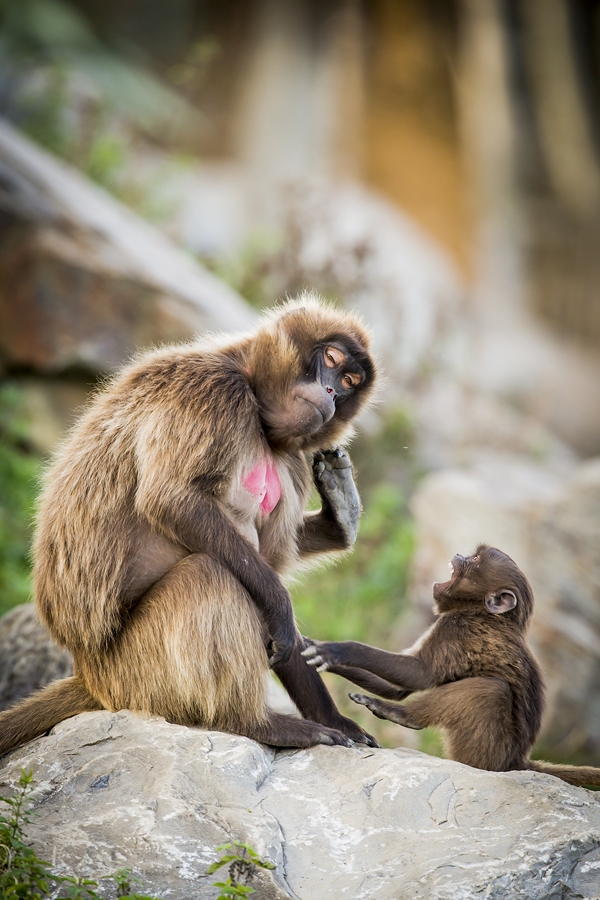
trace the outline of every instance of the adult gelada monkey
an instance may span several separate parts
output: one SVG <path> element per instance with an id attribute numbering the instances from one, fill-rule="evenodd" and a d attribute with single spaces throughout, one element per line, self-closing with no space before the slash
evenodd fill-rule
<path id="1" fill-rule="evenodd" d="M 0 754 L 43 733 L 62 719 L 87 710 L 128 708 L 160 715 L 174 723 L 203 726 L 243 734 L 269 745 L 291 747 L 373 741 L 362 729 L 338 712 L 320 678 L 300 657 L 304 644 L 296 628 L 290 598 L 279 577 L 300 561 L 349 548 L 355 540 L 360 504 L 347 454 L 334 444 L 349 434 L 350 424 L 371 393 L 375 375 L 367 334 L 357 318 L 306 295 L 265 315 L 254 333 L 237 338 L 219 337 L 156 350 L 139 357 L 99 393 L 60 450 L 48 473 L 40 505 L 34 551 L 34 578 L 37 609 L 55 639 L 74 655 L 75 676 L 52 684 L 0 716 Z M 275 714 L 265 703 L 269 661 L 305 718 Z M 304 513 L 313 478 L 322 499 L 321 511 Z"/>
<path id="2" fill-rule="evenodd" d="M 600 768 L 557 765 L 528 759 L 540 729 L 544 703 L 544 687 L 540 669 L 526 642 L 525 635 L 533 608 L 533 593 L 526 578 L 511 558 L 497 549 L 481 545 L 472 557 L 455 556 L 450 563 L 452 575 L 448 582 L 434 584 L 433 593 L 438 619 L 414 646 L 399 655 L 355 642 L 328 643 L 315 641 L 304 652 L 310 665 L 339 674 L 388 700 L 402 700 L 414 691 L 428 691 L 422 696 L 401 705 L 358 694 L 349 694 L 354 701 L 368 707 L 375 715 L 414 729 L 436 726 L 444 730 L 448 757 L 474 767 L 493 771 L 530 770 L 554 775 L 574 785 L 600 785 Z"/>

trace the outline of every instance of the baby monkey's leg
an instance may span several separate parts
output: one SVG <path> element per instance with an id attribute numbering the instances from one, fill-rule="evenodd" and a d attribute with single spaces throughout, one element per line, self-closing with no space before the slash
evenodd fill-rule
<path id="1" fill-rule="evenodd" d="M 473 767 L 495 771 L 504 771 L 512 767 L 518 737 L 512 719 L 512 698 L 509 686 L 503 679 L 488 677 L 474 677 L 438 686 L 402 706 L 362 695 L 350 694 L 354 701 L 366 706 L 377 716 L 416 730 L 428 727 L 444 728 L 448 755 L 452 759 Z"/>
<path id="2" fill-rule="evenodd" d="M 366 706 L 374 715 L 380 718 L 389 720 L 401 725 L 418 730 L 426 726 L 416 723 L 411 714 L 410 709 L 415 703 L 408 704 L 403 706 L 380 699 L 354 693 L 349 693 L 349 697 L 358 704 Z"/>
<path id="3" fill-rule="evenodd" d="M 342 677 L 362 688 L 390 700 L 400 701 L 411 695 L 412 691 L 397 686 L 365 670 L 348 666 L 337 666 L 326 670 Z"/>

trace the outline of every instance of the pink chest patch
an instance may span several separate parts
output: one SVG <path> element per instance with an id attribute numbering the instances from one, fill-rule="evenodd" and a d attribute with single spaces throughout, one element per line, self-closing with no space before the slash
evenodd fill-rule
<path id="1" fill-rule="evenodd" d="M 280 499 L 282 493 L 280 480 L 275 469 L 269 459 L 265 457 L 243 478 L 243 485 L 252 495 L 258 499 L 263 515 L 267 515 L 273 511 Z"/>

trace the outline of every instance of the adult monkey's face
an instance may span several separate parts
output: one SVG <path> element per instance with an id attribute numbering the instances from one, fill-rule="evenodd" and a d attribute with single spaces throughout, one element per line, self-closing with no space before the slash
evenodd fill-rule
<path id="1" fill-rule="evenodd" d="M 295 449 L 309 451 L 331 446 L 344 438 L 352 421 L 371 395 L 376 373 L 369 349 L 369 334 L 357 317 L 306 297 L 299 301 L 291 301 L 267 314 L 265 324 L 249 342 L 248 371 L 251 386 L 256 396 L 267 442 L 274 448 L 285 450 Z"/>
<path id="2" fill-rule="evenodd" d="M 365 371 L 341 340 L 316 344 L 313 351 L 306 374 L 297 379 L 291 391 L 290 403 L 286 412 L 289 419 L 289 432 L 291 436 L 311 435 L 317 432 L 334 417 L 338 407 L 344 403 L 365 380 Z"/>

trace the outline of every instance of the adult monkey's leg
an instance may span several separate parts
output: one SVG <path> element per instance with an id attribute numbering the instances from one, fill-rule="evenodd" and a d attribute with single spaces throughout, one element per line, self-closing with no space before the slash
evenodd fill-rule
<path id="1" fill-rule="evenodd" d="M 109 709 L 133 709 L 163 716 L 170 722 L 186 725 L 196 725 L 244 735 L 273 746 L 304 747 L 322 743 L 347 745 L 350 741 L 343 734 L 316 722 L 275 714 L 267 706 L 266 676 L 268 664 L 265 648 L 265 627 L 251 597 L 224 565 L 205 554 L 192 554 L 177 564 L 138 601 L 121 632 L 107 648 L 93 656 L 87 653 L 77 654 L 78 669 L 92 693 Z"/>
<path id="2" fill-rule="evenodd" d="M 305 647 L 303 638 L 299 634 L 297 645 L 288 663 L 276 665 L 274 670 L 294 702 L 303 715 L 332 728 L 339 729 L 354 741 L 376 747 L 379 746 L 374 738 L 365 732 L 357 723 L 341 714 L 335 705 L 323 681 L 314 667 L 309 667 L 301 654 Z"/>

